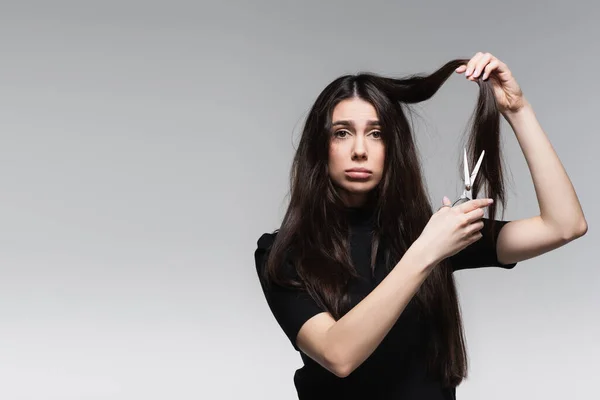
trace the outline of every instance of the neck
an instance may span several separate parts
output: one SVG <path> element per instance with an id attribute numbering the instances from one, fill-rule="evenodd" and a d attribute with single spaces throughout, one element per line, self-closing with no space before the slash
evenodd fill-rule
<path id="1" fill-rule="evenodd" d="M 348 208 L 363 208 L 371 206 L 372 201 L 372 197 L 367 193 L 359 194 L 350 196 L 342 196 L 343 204 Z"/>
<path id="2" fill-rule="evenodd" d="M 374 214 L 375 209 L 370 203 L 366 203 L 366 202 L 360 205 L 350 205 L 346 206 L 345 210 L 349 223 L 353 226 L 368 226 L 372 221 Z"/>

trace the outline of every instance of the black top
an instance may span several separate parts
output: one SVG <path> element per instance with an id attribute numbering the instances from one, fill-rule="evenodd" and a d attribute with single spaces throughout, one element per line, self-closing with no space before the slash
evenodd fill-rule
<path id="1" fill-rule="evenodd" d="M 447 400 L 455 398 L 455 389 L 443 389 L 440 382 L 427 377 L 424 353 L 427 329 L 419 315 L 415 299 L 411 300 L 393 327 L 373 353 L 347 377 L 341 378 L 328 371 L 301 351 L 296 344 L 296 336 L 302 325 L 313 316 L 326 310 L 322 308 L 304 291 L 272 285 L 267 289 L 261 279 L 261 285 L 271 311 L 294 348 L 299 352 L 305 365 L 294 373 L 294 382 L 299 399 L 358 399 Z M 373 274 L 370 266 L 371 246 L 372 210 L 367 208 L 348 208 L 347 212 L 351 228 L 351 257 L 362 279 L 356 280 L 350 286 L 352 306 L 362 301 L 388 274 L 379 257 Z M 510 269 L 517 263 L 503 265 L 497 260 L 496 244 L 487 234 L 484 227 L 482 238 L 450 258 L 454 270 L 492 266 Z M 258 240 L 255 255 L 256 268 L 259 276 L 276 233 L 265 233 Z M 285 270 L 291 276 L 298 277 L 291 263 L 286 261 Z M 495 229 L 496 235 L 502 227 L 507 221 L 496 220 Z M 489 224 L 490 220 L 483 217 L 484 225 Z"/>

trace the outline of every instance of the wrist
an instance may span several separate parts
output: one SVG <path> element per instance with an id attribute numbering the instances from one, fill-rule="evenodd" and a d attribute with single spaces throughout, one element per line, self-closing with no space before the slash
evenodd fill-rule
<path id="1" fill-rule="evenodd" d="M 406 253 L 410 258 L 411 262 L 411 265 L 413 265 L 417 268 L 425 272 L 429 272 L 434 266 L 438 264 L 440 260 L 438 258 L 432 248 L 425 243 L 421 240 L 417 239 L 408 249 Z"/>
<path id="2" fill-rule="evenodd" d="M 529 113 L 533 110 L 531 105 L 525 97 L 522 101 L 522 106 L 515 110 L 507 110 L 502 113 L 504 117 L 509 123 L 514 121 Z"/>

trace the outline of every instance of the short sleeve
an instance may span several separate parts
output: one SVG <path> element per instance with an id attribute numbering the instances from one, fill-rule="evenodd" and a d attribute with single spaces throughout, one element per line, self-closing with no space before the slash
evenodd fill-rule
<path id="1" fill-rule="evenodd" d="M 269 307 L 276 320 L 296 350 L 300 351 L 296 344 L 296 338 L 299 331 L 303 324 L 316 314 L 326 311 L 316 303 L 306 291 L 300 289 L 284 287 L 273 283 L 267 286 L 264 281 L 263 272 L 269 251 L 276 234 L 265 233 L 259 239 L 257 243 L 257 247 L 254 254 L 256 269 L 262 289 Z M 283 267 L 285 276 L 290 278 L 299 279 L 296 271 L 292 263 L 287 259 Z"/>
<path id="2" fill-rule="evenodd" d="M 452 265 L 454 271 L 465 269 L 472 269 L 486 267 L 498 267 L 506 269 L 512 269 L 517 263 L 502 264 L 498 259 L 497 248 L 497 239 L 501 229 L 505 225 L 511 221 L 495 220 L 491 220 L 488 218 L 481 218 L 484 225 L 481 231 L 483 236 L 477 241 L 468 246 L 456 254 L 450 257 Z M 490 231 L 490 228 L 493 221 L 493 230 Z"/>

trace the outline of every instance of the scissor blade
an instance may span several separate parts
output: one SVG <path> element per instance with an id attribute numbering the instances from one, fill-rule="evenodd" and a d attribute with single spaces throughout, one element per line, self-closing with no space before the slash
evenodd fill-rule
<path id="1" fill-rule="evenodd" d="M 472 183 L 474 182 L 481 165 L 485 153 L 485 149 L 480 156 L 478 161 L 475 167 L 471 176 L 470 180 Z"/>
<path id="2" fill-rule="evenodd" d="M 464 183 L 465 187 L 470 186 L 471 182 L 470 183 L 469 171 L 467 155 L 466 148 L 464 148 L 464 160 L 463 164 L 464 174 Z"/>

